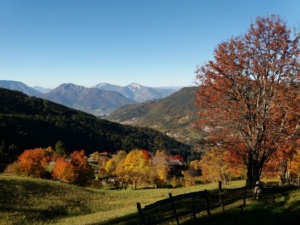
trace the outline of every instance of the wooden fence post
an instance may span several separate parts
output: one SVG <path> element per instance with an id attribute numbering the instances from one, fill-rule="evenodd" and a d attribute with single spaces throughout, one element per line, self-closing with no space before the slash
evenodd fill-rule
<path id="1" fill-rule="evenodd" d="M 205 188 L 204 192 L 204 196 L 207 212 L 208 216 L 211 217 L 210 208 L 210 204 L 208 196 L 209 196 L 209 193 Z"/>
<path id="2" fill-rule="evenodd" d="M 176 207 L 174 203 L 172 194 L 170 192 L 169 195 L 169 199 L 170 199 L 173 211 L 174 214 L 176 219 L 177 225 L 179 225 L 179 220 L 178 215 L 176 209 Z"/>
<path id="3" fill-rule="evenodd" d="M 248 186 L 248 180 L 247 178 L 245 187 L 244 192 L 243 205 L 244 206 L 246 206 L 247 190 Z"/>
<path id="4" fill-rule="evenodd" d="M 146 225 L 147 223 L 146 219 L 143 214 L 142 207 L 141 209 L 141 205 L 138 201 L 137 206 L 137 208 L 141 219 L 143 224 Z"/>
<path id="5" fill-rule="evenodd" d="M 219 199 L 222 209 L 222 213 L 224 213 L 224 208 L 223 197 L 222 182 L 223 181 L 219 181 L 218 184 L 219 195 Z"/>

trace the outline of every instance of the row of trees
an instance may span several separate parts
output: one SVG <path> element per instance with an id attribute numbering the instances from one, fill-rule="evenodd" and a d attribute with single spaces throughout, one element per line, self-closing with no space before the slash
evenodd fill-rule
<path id="1" fill-rule="evenodd" d="M 10 172 L 18 175 L 34 177 L 43 178 L 52 178 L 55 180 L 59 180 L 63 182 L 76 184 L 84 186 L 88 184 L 94 177 L 94 170 L 89 163 L 85 154 L 84 150 L 79 151 L 75 151 L 68 156 L 70 157 L 60 156 L 49 147 L 45 149 L 41 148 L 26 150 L 19 156 L 17 161 L 7 167 L 6 172 Z M 55 159 L 55 164 L 51 163 Z"/>
<path id="2" fill-rule="evenodd" d="M 26 150 L 19 156 L 17 161 L 7 167 L 6 172 L 10 172 L 18 175 L 43 178 L 51 178 L 62 182 L 71 183 L 79 185 L 86 185 L 92 182 L 96 177 L 101 179 L 110 178 L 114 178 L 116 185 L 126 186 L 130 183 L 135 190 L 139 185 L 147 185 L 152 184 L 158 187 L 164 187 L 169 184 L 174 187 L 185 181 L 185 185 L 189 185 L 193 183 L 188 178 L 188 173 L 182 171 L 186 168 L 183 163 L 183 158 L 179 155 L 172 156 L 168 155 L 163 151 L 157 151 L 154 155 L 145 150 L 134 149 L 128 153 L 123 150 L 119 151 L 115 154 L 109 157 L 105 156 L 101 156 L 98 152 L 93 153 L 90 158 L 86 157 L 84 150 L 79 151 L 75 151 L 68 156 L 61 142 L 57 142 L 55 151 L 50 147 L 44 149 L 40 148 Z M 93 163 L 98 164 L 92 167 Z"/>
<path id="3" fill-rule="evenodd" d="M 19 175 L 43 178 L 51 178 L 63 182 L 82 185 L 92 184 L 95 177 L 99 180 L 113 180 L 113 184 L 118 188 L 122 187 L 127 188 L 127 184 L 131 184 L 134 190 L 139 186 L 151 185 L 157 187 L 166 187 L 189 186 L 195 184 L 195 177 L 200 177 L 201 182 L 215 182 L 221 180 L 225 183 L 237 179 L 245 179 L 247 169 L 240 155 L 230 149 L 223 149 L 216 147 L 211 148 L 203 155 L 201 160 L 193 160 L 187 165 L 180 155 L 171 156 L 162 151 L 157 151 L 154 155 L 145 150 L 136 149 L 129 152 L 122 150 L 113 155 L 101 154 L 95 152 L 87 159 L 84 150 L 72 152 L 68 157 L 57 154 L 61 149 L 55 152 L 50 147 L 45 149 L 39 148 L 30 150 L 26 150 L 19 156 L 17 161 L 9 166 L 6 171 Z M 288 145 L 281 151 L 277 151 L 266 163 L 262 174 L 267 177 L 271 177 L 278 176 L 283 184 L 293 180 L 300 181 L 300 150 L 295 150 Z M 99 169 L 92 169 L 92 164 L 98 164 L 93 167 Z"/>
<path id="4" fill-rule="evenodd" d="M 170 156 L 164 151 L 157 151 L 154 155 L 145 150 L 135 149 L 127 153 L 123 150 L 119 151 L 110 158 L 102 156 L 97 152 L 93 153 L 90 159 L 97 161 L 100 167 L 98 174 L 98 178 L 103 179 L 112 177 L 116 178 L 115 185 L 126 186 L 131 183 L 135 190 L 139 185 L 152 185 L 156 187 L 160 187 L 184 185 L 189 185 L 193 184 L 193 180 L 189 179 L 186 171 L 187 167 L 184 163 L 183 159 L 180 155 Z"/>

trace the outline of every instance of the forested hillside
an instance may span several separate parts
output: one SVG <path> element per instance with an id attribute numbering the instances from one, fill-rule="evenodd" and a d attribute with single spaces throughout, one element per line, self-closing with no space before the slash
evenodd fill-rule
<path id="1" fill-rule="evenodd" d="M 146 128 L 138 128 L 127 125 L 123 125 L 105 120 L 96 118 L 95 116 L 75 110 L 66 107 L 46 100 L 34 97 L 30 97 L 20 92 L 6 89 L 0 88 L 0 157 L 2 162 L 8 162 L 14 160 L 23 150 L 38 147 L 44 147 L 53 146 L 59 141 L 63 142 L 68 151 L 85 149 L 87 154 L 97 151 L 104 151 L 115 152 L 120 149 L 128 151 L 135 148 L 144 149 L 154 152 L 155 150 L 164 149 L 169 151 L 174 154 L 180 154 L 186 159 L 190 154 L 190 147 L 174 140 L 166 135 L 152 129 Z"/>
<path id="2" fill-rule="evenodd" d="M 169 135 L 170 136 L 177 140 L 187 144 L 196 146 L 200 138 L 201 138 L 198 130 L 194 127 L 194 123 L 197 119 L 197 110 L 194 103 L 197 87 L 187 87 L 165 98 L 154 101 L 139 104 L 124 106 L 112 113 L 107 118 L 108 120 L 125 124 L 129 124 L 142 127 L 149 127 Z"/>

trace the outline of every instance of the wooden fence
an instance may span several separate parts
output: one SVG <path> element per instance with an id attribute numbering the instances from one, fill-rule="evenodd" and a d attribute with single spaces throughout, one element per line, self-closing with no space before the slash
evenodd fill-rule
<path id="1" fill-rule="evenodd" d="M 139 215 L 141 220 L 144 225 L 152 225 L 164 223 L 164 222 L 174 220 L 179 225 L 179 218 L 181 217 L 190 215 L 195 219 L 197 214 L 201 212 L 205 212 L 210 218 L 211 214 L 211 210 L 221 206 L 221 210 L 224 214 L 225 210 L 225 206 L 231 204 L 240 200 L 240 204 L 237 206 L 242 212 L 248 198 L 258 198 L 263 189 L 266 194 L 266 190 L 272 197 L 274 202 L 274 195 L 272 189 L 259 184 L 250 187 L 246 186 L 240 188 L 230 189 L 222 189 L 222 182 L 219 182 L 218 189 L 217 191 L 207 191 L 207 190 L 195 192 L 174 196 L 169 192 L 169 198 L 164 199 L 148 205 L 142 207 L 140 203 L 137 203 L 137 207 Z"/>

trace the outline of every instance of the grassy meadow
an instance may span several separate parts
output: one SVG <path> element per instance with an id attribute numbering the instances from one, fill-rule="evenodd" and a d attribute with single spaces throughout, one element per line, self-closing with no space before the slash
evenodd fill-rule
<path id="1" fill-rule="evenodd" d="M 187 188 L 169 189 L 153 189 L 145 188 L 137 190 L 133 190 L 129 189 L 116 191 L 109 188 L 95 189 L 89 189 L 47 180 L 20 177 L 0 175 L 0 224 L 6 225 L 27 224 L 43 224 L 82 225 L 86 224 L 93 225 L 120 225 L 141 224 L 137 213 L 136 202 L 141 202 L 142 206 L 146 205 L 167 197 L 169 192 L 175 195 L 207 189 L 210 190 L 217 188 L 217 184 L 198 185 Z M 213 211 L 213 217 L 209 219 L 205 216 L 199 216 L 199 219 L 195 221 L 189 218 L 181 223 L 186 225 L 193 224 L 220 224 L 224 225 L 229 224 L 290 224 L 300 219 L 300 194 L 299 189 L 283 189 L 283 193 L 278 195 L 274 204 L 254 201 L 247 205 L 242 215 L 236 207 L 238 203 L 234 203 L 226 207 L 226 214 L 220 214 L 220 209 Z M 233 188 L 244 185 L 244 181 L 238 181 L 231 184 L 230 188 Z"/>

